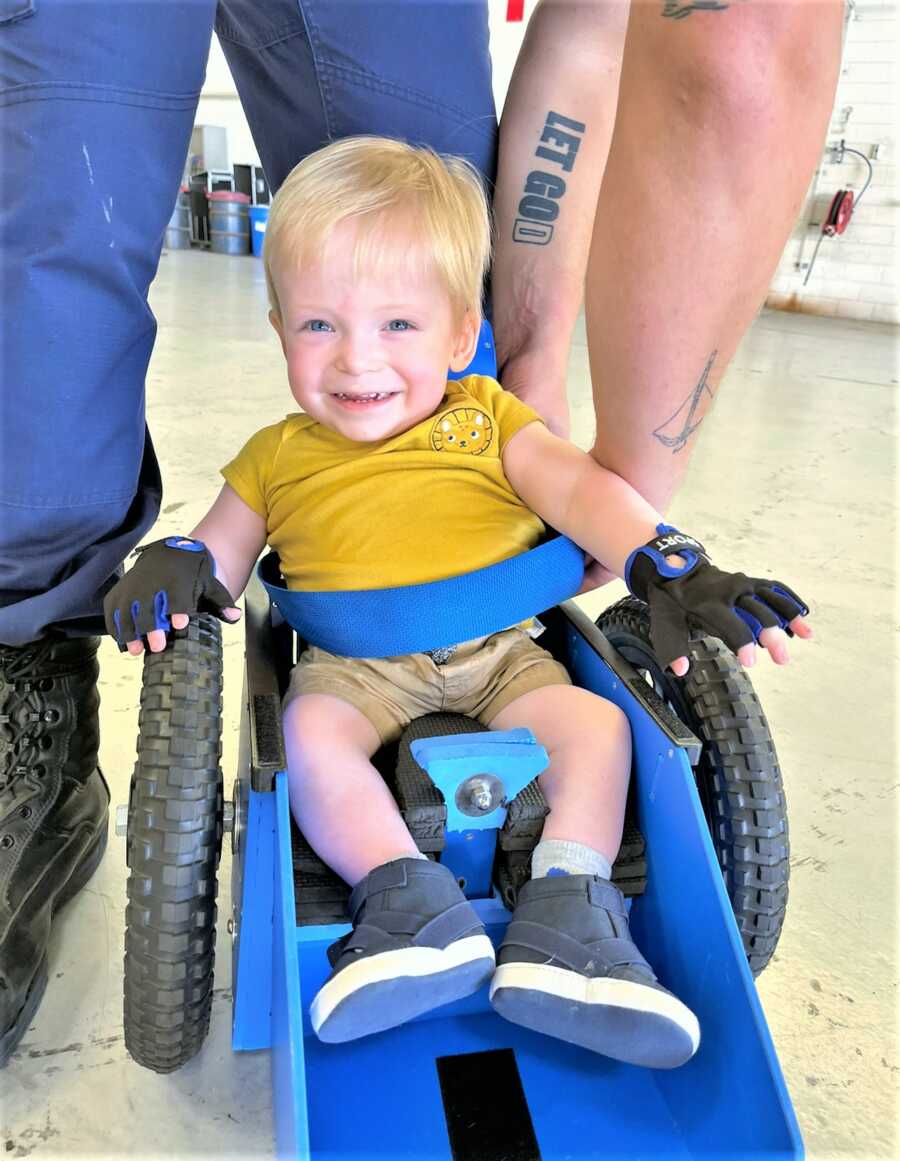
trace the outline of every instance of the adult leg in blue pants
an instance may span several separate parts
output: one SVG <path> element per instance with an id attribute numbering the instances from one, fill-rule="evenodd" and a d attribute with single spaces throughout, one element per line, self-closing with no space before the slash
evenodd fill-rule
<path id="1" fill-rule="evenodd" d="M 275 190 L 302 157 L 333 140 L 357 134 L 382 134 L 428 145 L 439 151 L 465 156 L 492 182 L 496 163 L 497 124 L 492 90 L 487 5 L 483 0 L 299 0 L 220 0 L 215 29 L 231 70 L 269 182 Z"/>
<path id="2" fill-rule="evenodd" d="M 144 379 L 156 329 L 146 300 L 179 184 L 204 71 L 215 12 L 214 0 L 167 5 L 65 0 L 11 0 L 0 9 L 0 147 L 5 165 L 0 234 L 3 257 L 3 328 L 0 352 L 0 1063 L 5 1062 L 38 1007 L 47 977 L 47 949 L 52 913 L 88 879 L 102 857 L 106 841 L 108 792 L 97 765 L 99 699 L 96 692 L 99 594 L 158 512 L 161 490 L 157 463 L 144 421 Z"/>
<path id="3" fill-rule="evenodd" d="M 106 841 L 108 793 L 98 766 L 97 648 L 102 596 L 125 556 L 157 518 L 161 495 L 159 472 L 144 418 L 144 381 L 156 328 L 146 300 L 181 177 L 216 12 L 215 1 L 8 0 L 0 9 L 0 142 L 6 174 L 0 217 L 4 315 L 0 368 L 0 1066 L 6 1062 L 37 1010 L 47 977 L 46 952 L 53 912 L 85 883 L 101 859 Z M 217 23 L 270 180 L 275 187 L 301 156 L 332 138 L 360 132 L 395 134 L 470 156 L 488 174 L 493 166 L 495 135 L 485 5 L 467 0 L 436 5 L 424 0 L 383 3 L 222 0 Z"/>

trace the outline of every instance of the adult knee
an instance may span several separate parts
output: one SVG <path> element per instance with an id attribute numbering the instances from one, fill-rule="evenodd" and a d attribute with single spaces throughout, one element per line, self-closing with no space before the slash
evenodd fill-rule
<path id="1" fill-rule="evenodd" d="M 838 0 L 814 4 L 775 4 L 750 1 L 719 12 L 699 13 L 677 22 L 667 21 L 645 26 L 646 35 L 638 40 L 647 82 L 663 89 L 663 106 L 668 106 L 676 127 L 679 122 L 722 145 L 726 157 L 733 156 L 735 144 L 777 140 L 799 120 L 817 113 L 823 104 L 830 110 L 840 60 L 843 4 Z"/>

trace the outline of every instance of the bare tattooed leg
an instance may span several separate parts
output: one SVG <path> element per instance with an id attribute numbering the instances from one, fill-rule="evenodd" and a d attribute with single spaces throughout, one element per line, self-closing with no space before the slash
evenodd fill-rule
<path id="1" fill-rule="evenodd" d="M 698 0 L 682 3 L 677 0 L 663 0 L 662 9 L 662 15 L 667 18 L 674 19 L 682 19 L 696 11 L 720 11 L 728 8 L 730 4 L 720 3 L 716 0 Z"/>
<path id="2" fill-rule="evenodd" d="M 586 281 L 586 315 L 598 427 L 594 457 L 629 480 L 653 504 L 664 511 L 679 483 L 723 372 L 759 307 L 796 216 L 822 146 L 833 99 L 840 56 L 842 6 L 839 0 L 735 0 L 726 6 L 660 4 L 659 0 L 635 0 L 630 12 L 615 129 L 599 199 Z"/>
<path id="3" fill-rule="evenodd" d="M 683 450 L 694 431 L 699 427 L 702 420 L 694 417 L 704 413 L 707 399 L 712 400 L 713 392 L 709 384 L 709 375 L 718 353 L 714 351 L 707 361 L 700 379 L 688 398 L 681 405 L 678 410 L 653 432 L 653 436 L 665 446 L 676 452 Z"/>

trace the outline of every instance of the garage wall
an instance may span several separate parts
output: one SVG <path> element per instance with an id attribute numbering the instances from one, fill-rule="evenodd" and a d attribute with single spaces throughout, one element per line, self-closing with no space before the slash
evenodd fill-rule
<path id="1" fill-rule="evenodd" d="M 863 161 L 848 152 L 839 164 L 836 152 L 826 148 L 772 283 L 767 304 L 777 308 L 885 322 L 900 322 L 896 273 L 900 262 L 900 203 L 896 163 L 897 128 L 900 123 L 900 88 L 897 83 L 897 59 L 900 46 L 900 7 L 892 0 L 849 0 L 843 69 L 825 145 L 835 145 L 841 140 L 869 156 L 877 146 L 873 180 L 844 235 L 823 241 L 807 286 L 802 286 L 822 221 L 835 192 L 842 188 L 860 192 L 867 172 Z M 196 121 L 227 127 L 232 164 L 259 160 L 224 57 L 215 37 Z M 506 22 L 506 0 L 489 0 L 495 96 L 501 110 L 526 24 Z M 535 0 L 526 0 L 526 16 L 533 10 Z"/>
<path id="2" fill-rule="evenodd" d="M 232 77 L 218 41 L 214 35 L 206 75 L 196 117 L 196 123 L 223 126 L 227 129 L 230 155 L 229 164 L 244 163 L 260 164 L 259 158 L 240 104 Z M 506 22 L 506 0 L 490 0 L 489 7 L 493 72 L 493 87 L 498 110 L 501 110 L 526 24 Z M 533 8 L 534 2 L 530 0 L 526 13 Z"/>
<path id="3" fill-rule="evenodd" d="M 900 90 L 897 83 L 897 60 L 900 43 L 900 10 L 894 0 L 861 0 L 849 6 L 842 71 L 822 159 L 775 276 L 767 303 L 771 306 L 812 313 L 900 324 L 897 273 L 900 257 L 900 199 L 897 182 L 897 135 L 900 124 Z M 823 239 L 807 287 L 802 286 L 823 221 L 836 190 L 848 188 L 858 195 L 866 179 L 866 162 L 847 152 L 839 164 L 838 151 L 827 148 L 842 141 L 869 157 L 875 152 L 872 182 L 843 236 Z"/>
<path id="4" fill-rule="evenodd" d="M 229 165 L 240 164 L 260 164 L 260 160 L 238 97 L 234 82 L 218 41 L 214 34 L 212 41 L 206 76 L 194 123 L 222 126 L 227 130 L 229 153 Z"/>

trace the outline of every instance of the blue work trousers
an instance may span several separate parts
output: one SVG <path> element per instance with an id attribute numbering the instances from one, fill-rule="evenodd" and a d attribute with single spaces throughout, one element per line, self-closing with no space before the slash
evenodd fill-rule
<path id="1" fill-rule="evenodd" d="M 231 68 L 270 185 L 276 189 L 297 160 L 331 140 L 361 132 L 394 136 L 466 156 L 492 181 L 495 167 L 496 121 L 491 86 L 487 10 L 484 0 L 48 0 L 46 0 L 0 0 L 0 155 L 3 172 L 0 218 L 2 329 L 0 353 L 0 644 L 21 645 L 52 631 L 73 635 L 102 631 L 102 598 L 125 557 L 158 516 L 162 491 L 158 465 L 145 420 L 145 377 L 157 327 L 146 299 L 178 193 L 214 25 Z"/>

